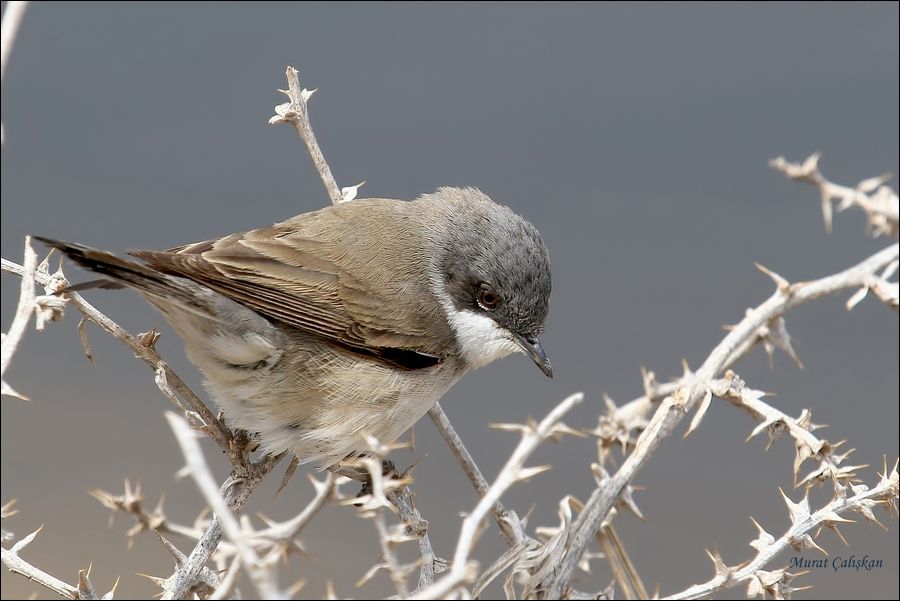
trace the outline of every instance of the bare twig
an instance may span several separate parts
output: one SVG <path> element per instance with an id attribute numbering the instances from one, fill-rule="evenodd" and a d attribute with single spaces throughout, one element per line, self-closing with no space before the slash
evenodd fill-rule
<path id="1" fill-rule="evenodd" d="M 485 492 L 473 511 L 464 518 L 449 574 L 415 597 L 425 599 L 443 597 L 465 582 L 471 580 L 475 574 L 475 566 L 469 563 L 469 556 L 477 540 L 482 521 L 486 515 L 507 489 L 517 482 L 525 480 L 547 470 L 549 466 L 540 466 L 527 468 L 523 465 L 537 447 L 548 438 L 560 432 L 557 426 L 564 415 L 575 405 L 583 401 L 583 394 L 578 393 L 568 397 L 556 406 L 540 423 L 516 424 L 502 425 L 502 429 L 521 432 L 522 439 L 490 487 Z"/>
<path id="2" fill-rule="evenodd" d="M 269 124 L 290 123 L 294 126 L 307 148 L 327 192 L 333 204 L 350 201 L 354 199 L 361 184 L 343 189 L 339 188 L 319 146 L 309 120 L 308 100 L 316 90 L 307 90 L 300 85 L 298 69 L 289 66 L 286 71 L 289 89 L 283 92 L 290 98 L 290 102 L 275 107 L 276 115 L 270 119 Z M 412 504 L 408 488 L 390 490 L 388 495 L 409 530 L 416 534 L 423 563 L 420 574 L 419 589 L 430 586 L 433 580 L 435 569 L 435 558 L 427 532 L 424 528 L 419 528 L 417 524 L 427 524 Z M 507 532 L 511 527 L 503 521 L 500 526 Z M 453 430 L 445 416 L 443 421 Z M 475 466 L 476 471 L 482 482 L 483 478 Z M 518 518 L 514 519 L 518 527 Z M 505 515 L 507 510 L 501 508 Z"/>
<path id="3" fill-rule="evenodd" d="M 316 492 L 315 496 L 299 514 L 283 522 L 277 522 L 265 516 L 260 516 L 267 526 L 263 529 L 253 530 L 241 525 L 245 538 L 262 558 L 263 563 L 272 562 L 285 558 L 295 549 L 302 548 L 297 538 L 303 529 L 331 498 L 337 488 L 337 478 L 329 472 L 322 482 L 309 475 L 310 480 Z M 171 522 L 163 510 L 163 498 L 151 512 L 144 508 L 140 484 L 132 487 L 126 479 L 124 493 L 116 494 L 101 490 L 89 491 L 102 504 L 115 512 L 120 511 L 132 515 L 137 523 L 127 531 L 130 546 L 134 537 L 146 531 L 175 534 L 196 542 L 205 537 L 213 522 L 199 523 L 189 526 Z M 224 540 L 202 557 L 195 555 L 193 560 L 178 563 L 179 574 L 191 570 L 193 565 L 203 566 L 215 551 L 216 561 L 221 563 L 229 558 L 238 556 L 237 548 Z M 236 482 L 233 487 L 230 480 L 219 490 L 229 498 L 234 498 L 228 493 L 247 482 Z M 198 574 L 203 582 L 211 581 L 214 575 L 204 576 L 205 567 Z M 173 577 L 160 582 L 164 586 L 173 586 L 177 578 Z M 220 591 L 231 590 L 222 582 L 213 587 Z M 251 482 L 257 482 L 262 479 L 259 475 L 251 477 Z M 254 470 L 262 469 L 266 464 L 255 464 Z M 234 510 L 239 512 L 241 507 L 231 503 Z"/>
<path id="4" fill-rule="evenodd" d="M 8 333 L 2 336 L 2 351 L 0 351 L 0 380 L 2 380 L 2 394 L 25 399 L 27 398 L 13 390 L 2 377 L 4 375 L 14 353 L 26 330 L 30 318 L 35 309 L 35 280 L 37 265 L 37 256 L 31 246 L 31 236 L 26 236 L 25 242 L 20 295 L 15 315 Z"/>
<path id="5" fill-rule="evenodd" d="M 383 471 L 383 459 L 391 449 L 391 445 L 383 445 L 372 437 L 368 437 L 369 454 L 353 461 L 356 467 L 368 472 L 367 494 L 344 501 L 355 504 L 361 516 L 372 521 L 377 531 L 381 554 L 380 561 L 374 565 L 357 581 L 356 586 L 362 586 L 381 570 L 387 570 L 399 599 L 408 598 L 407 574 L 418 564 L 403 565 L 394 552 L 394 547 L 398 544 L 415 538 L 402 523 L 389 528 L 385 519 L 384 510 L 393 506 L 388 498 L 389 493 L 406 487 L 409 482 L 409 477 L 393 478 L 385 478 Z"/>
<path id="6" fill-rule="evenodd" d="M 11 572 L 19 574 L 30 580 L 35 582 L 61 596 L 68 599 L 98 599 L 90 587 L 70 585 L 43 571 L 21 558 L 20 553 L 25 547 L 31 543 L 42 528 L 41 527 L 15 544 L 9 549 L 4 548 L 0 549 L 2 556 L 2 562 Z M 83 575 L 83 582 L 88 583 L 87 576 Z M 108 598 L 112 598 L 111 593 Z"/>
<path id="7" fill-rule="evenodd" d="M 174 574 L 166 580 L 162 599 L 181 599 L 194 585 L 210 557 L 217 548 L 222 538 L 222 530 L 218 515 L 214 515 L 183 566 L 179 567 Z M 232 514 L 240 513 L 252 493 L 264 477 L 275 467 L 282 456 L 267 456 L 254 465 L 247 476 L 237 479 L 233 473 L 219 489 L 224 498 Z"/>
<path id="8" fill-rule="evenodd" d="M 337 477 L 329 472 L 321 482 L 309 474 L 309 479 L 315 489 L 315 496 L 300 513 L 293 518 L 284 522 L 276 522 L 264 517 L 267 528 L 254 532 L 250 537 L 251 544 L 261 552 L 267 551 L 267 557 L 262 561 L 266 562 L 277 560 L 286 557 L 290 552 L 291 548 L 297 545 L 296 539 L 305 527 L 336 493 L 338 488 Z"/>
<path id="9" fill-rule="evenodd" d="M 414 504 L 409 486 L 405 486 L 400 488 L 387 491 L 387 498 L 393 504 L 405 526 L 407 534 L 416 538 L 418 543 L 421 561 L 421 566 L 417 591 L 425 589 L 433 584 L 435 574 L 446 570 L 446 561 L 436 558 L 428 533 L 428 522 L 423 518 Z"/>
<path id="10" fill-rule="evenodd" d="M 665 398 L 675 392 L 682 384 L 681 378 L 672 382 L 657 384 L 653 372 L 643 370 L 645 394 L 621 406 L 617 406 L 609 396 L 605 397 L 607 412 L 599 416 L 597 427 L 586 432 L 597 437 L 601 463 L 604 464 L 610 449 L 619 446 L 623 454 L 633 447 L 640 433 L 645 429 L 649 422 L 648 414 Z"/>
<path id="11" fill-rule="evenodd" d="M 620 537 L 612 524 L 607 524 L 598 530 L 596 537 L 611 568 L 615 581 L 624 594 L 626 599 L 646 599 L 650 598 L 633 562 L 625 549 Z"/>
<path id="12" fill-rule="evenodd" d="M 161 496 L 156 506 L 150 513 L 143 508 L 143 497 L 140 481 L 133 489 L 127 477 L 124 482 L 124 490 L 122 494 L 116 494 L 98 489 L 90 490 L 89 494 L 99 501 L 102 505 L 112 510 L 109 523 L 111 527 L 116 512 L 120 511 L 131 514 L 136 519 L 136 524 L 127 531 L 129 549 L 133 542 L 133 537 L 144 531 L 172 532 L 163 511 L 164 497 Z M 191 530 L 185 527 L 185 533 Z M 177 525 L 177 530 L 183 527 Z"/>
<path id="13" fill-rule="evenodd" d="M 559 598 L 580 558 L 620 494 L 661 443 L 693 407 L 710 393 L 710 383 L 745 343 L 757 336 L 758 329 L 797 306 L 825 296 L 864 285 L 869 277 L 898 258 L 898 245 L 894 244 L 852 267 L 837 274 L 813 281 L 789 284 L 784 280 L 769 299 L 748 313 L 713 350 L 701 367 L 684 382 L 675 393 L 664 400 L 635 444 L 635 448 L 615 474 L 595 489 L 572 528 L 572 532 L 564 557 L 554 568 L 542 587 L 545 598 Z"/>
<path id="14" fill-rule="evenodd" d="M 837 201 L 837 211 L 841 212 L 852 206 L 858 207 L 866 213 L 870 233 L 874 236 L 886 234 L 896 239 L 900 230 L 897 225 L 900 218 L 900 204 L 897 193 L 885 184 L 893 175 L 889 173 L 863 180 L 854 188 L 833 183 L 824 177 L 818 167 L 819 153 L 814 153 L 802 163 L 793 163 L 780 156 L 770 161 L 770 166 L 784 174 L 790 179 L 807 183 L 817 188 L 821 196 L 823 216 L 827 232 L 832 230 L 832 201 Z"/>
<path id="15" fill-rule="evenodd" d="M 383 510 L 374 511 L 372 518 L 377 530 L 379 542 L 382 552 L 382 563 L 377 565 L 375 570 L 370 570 L 369 574 L 373 574 L 378 569 L 385 568 L 388 572 L 400 599 L 405 599 L 410 595 L 406 581 L 408 570 L 414 566 L 404 566 L 393 551 L 394 544 L 405 541 L 407 535 L 398 533 L 396 528 L 390 530 L 386 522 Z"/>
<path id="16" fill-rule="evenodd" d="M 837 528 L 838 524 L 853 521 L 840 517 L 848 512 L 857 512 L 870 521 L 878 522 L 872 510 L 876 505 L 892 506 L 898 498 L 898 474 L 896 462 L 890 474 L 885 460 L 884 470 L 877 485 L 871 489 L 864 485 L 845 485 L 835 481 L 835 498 L 824 507 L 814 512 L 810 512 L 808 496 L 796 503 L 782 493 L 789 510 L 792 525 L 777 541 L 758 524 L 759 537 L 750 544 L 757 550 L 756 556 L 748 562 L 732 567 L 726 566 L 717 554 L 710 554 L 716 569 L 716 576 L 705 583 L 692 586 L 665 599 L 692 599 L 705 598 L 715 593 L 748 582 L 748 597 L 753 598 L 763 595 L 775 598 L 786 598 L 792 590 L 799 590 L 792 587 L 790 582 L 794 575 L 783 569 L 772 571 L 763 570 L 779 553 L 790 547 L 798 550 L 810 547 L 818 548 L 809 533 L 816 528 Z"/>
<path id="17" fill-rule="evenodd" d="M 5 79 L 6 69 L 8 60 L 15 42 L 17 33 L 29 3 L 22 0 L 10 0 L 6 5 L 2 19 L 2 28 L 0 28 L 0 80 Z"/>
<path id="18" fill-rule="evenodd" d="M 186 471 L 194 480 L 198 488 L 217 517 L 221 527 L 230 541 L 238 549 L 238 555 L 261 597 L 267 599 L 276 599 L 285 597 L 276 585 L 273 562 L 262 562 L 252 545 L 246 540 L 238 522 L 220 491 L 204 457 L 194 431 L 181 416 L 172 412 L 166 412 L 166 418 L 175 435 L 186 461 Z"/>
<path id="19" fill-rule="evenodd" d="M 269 119 L 269 124 L 291 123 L 295 128 L 306 146 L 328 194 L 333 204 L 338 204 L 346 200 L 336 182 L 320 148 L 310 124 L 307 102 L 316 90 L 308 90 L 301 87 L 298 70 L 290 66 L 285 70 L 289 86 L 289 90 L 279 90 L 290 98 L 290 102 L 275 106 L 276 115 Z"/>
<path id="20" fill-rule="evenodd" d="M 597 437 L 601 453 L 601 464 L 606 457 L 606 450 L 619 446 L 624 454 L 633 447 L 638 436 L 648 425 L 648 414 L 661 401 L 676 392 L 693 375 L 685 365 L 685 374 L 676 380 L 661 384 L 657 383 L 653 372 L 643 371 L 645 394 L 621 406 L 617 406 L 610 398 L 606 398 L 607 412 L 599 417 L 597 426 L 588 432 Z M 723 365 L 721 371 L 731 368 L 760 344 L 764 346 L 771 362 L 774 349 L 778 348 L 786 352 L 797 364 L 802 366 L 793 348 L 782 317 L 779 316 L 757 329 L 755 335 L 747 338 L 735 349 Z M 897 271 L 898 261 L 892 261 L 885 266 L 881 273 L 873 272 L 866 277 L 857 291 L 848 299 L 846 306 L 849 311 L 865 298 L 870 291 L 891 309 L 898 310 L 898 282 L 888 281 Z M 757 267 L 783 286 L 788 283 L 765 267 Z"/>
<path id="21" fill-rule="evenodd" d="M 235 557 L 229 567 L 221 581 L 219 586 L 206 598 L 209 600 L 219 600 L 229 598 L 236 583 L 241 563 L 240 557 Z"/>
<path id="22" fill-rule="evenodd" d="M 482 473 L 438 402 L 429 411 L 429 415 L 437 429 L 444 439 L 466 475 L 469 479 L 479 496 L 485 496 L 489 486 Z M 516 545 L 527 538 L 519 518 L 515 512 L 507 509 L 503 504 L 498 501 L 491 507 L 491 512 L 503 535 L 509 545 Z"/>
<path id="23" fill-rule="evenodd" d="M 200 594 L 216 590 L 221 587 L 218 576 L 205 566 L 199 573 L 197 581 L 192 588 L 192 592 L 196 594 Z M 172 543 L 167 539 L 163 535 L 160 531 L 154 530 L 157 538 L 166 550 L 173 558 L 178 569 L 182 568 L 187 562 L 187 556 L 182 552 Z M 164 590 L 167 579 L 148 577 L 162 586 Z"/>
<path id="24" fill-rule="evenodd" d="M 710 382 L 710 390 L 716 396 L 727 400 L 736 406 L 743 409 L 760 422 L 751 433 L 747 440 L 763 432 L 767 433 L 769 438 L 767 448 L 773 444 L 775 437 L 782 432 L 786 432 L 793 439 L 796 453 L 793 469 L 795 486 L 803 485 L 808 488 L 816 484 L 832 480 L 851 483 L 856 481 L 857 472 L 868 465 L 841 465 L 852 454 L 853 448 L 841 453 L 837 452 L 843 441 L 832 443 L 812 433 L 823 426 L 812 423 L 812 413 L 805 408 L 799 417 L 793 418 L 762 400 L 765 395 L 762 391 L 751 389 L 735 374 L 728 369 L 724 378 Z M 808 458 L 818 462 L 817 467 L 811 472 L 801 479 L 799 475 L 800 468 Z"/>
<path id="25" fill-rule="evenodd" d="M 2 18 L 2 27 L 0 27 L 0 81 L 5 80 L 6 69 L 9 57 L 13 48 L 17 34 L 28 5 L 28 1 L 22 0 L 11 0 L 7 2 Z M 0 124 L 0 143 L 5 143 L 5 128 Z"/>
<path id="26" fill-rule="evenodd" d="M 0 520 L 6 520 L 18 514 L 19 510 L 16 506 L 17 502 L 15 498 L 0 506 Z M 14 534 L 11 532 L 6 530 L 4 523 L 4 527 L 0 527 L 0 541 L 5 542 L 14 538 Z"/>

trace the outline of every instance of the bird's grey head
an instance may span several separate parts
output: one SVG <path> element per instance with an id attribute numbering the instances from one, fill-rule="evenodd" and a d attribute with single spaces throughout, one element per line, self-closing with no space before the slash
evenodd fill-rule
<path id="1" fill-rule="evenodd" d="M 438 248 L 432 268 L 433 286 L 444 307 L 456 337 L 460 352 L 470 368 L 476 368 L 514 352 L 523 352 L 529 355 L 547 376 L 552 377 L 552 369 L 538 337 L 542 333 L 549 308 L 551 280 L 548 252 L 537 229 L 530 223 L 506 207 L 497 204 L 479 190 L 471 188 L 443 188 L 422 198 L 438 200 L 446 227 L 442 228 Z"/>

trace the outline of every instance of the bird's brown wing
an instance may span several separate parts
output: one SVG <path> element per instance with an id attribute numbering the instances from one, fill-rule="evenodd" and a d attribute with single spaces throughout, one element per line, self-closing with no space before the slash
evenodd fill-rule
<path id="1" fill-rule="evenodd" d="M 367 198 L 305 214 L 276 225 L 218 239 L 175 248 L 165 252 L 132 251 L 154 269 L 194 280 L 276 321 L 364 350 L 404 349 L 437 357 L 447 354 L 453 336 L 428 283 L 425 239 L 417 225 L 417 210 L 428 209 L 415 203 Z M 400 235 L 405 243 L 397 246 Z"/>

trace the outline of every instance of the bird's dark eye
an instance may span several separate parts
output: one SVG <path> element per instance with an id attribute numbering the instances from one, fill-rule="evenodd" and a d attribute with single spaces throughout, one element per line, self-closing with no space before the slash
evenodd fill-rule
<path id="1" fill-rule="evenodd" d="M 500 305 L 501 301 L 500 295 L 488 284 L 481 284 L 478 291 L 477 300 L 482 309 L 490 311 L 495 310 Z"/>

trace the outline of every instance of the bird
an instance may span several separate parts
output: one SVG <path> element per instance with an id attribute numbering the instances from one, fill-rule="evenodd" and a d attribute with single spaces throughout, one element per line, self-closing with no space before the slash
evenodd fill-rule
<path id="1" fill-rule="evenodd" d="M 549 309 L 551 282 L 549 254 L 536 226 L 475 188 L 443 187 L 412 200 L 377 198 L 359 199 L 304 213 L 274 225 L 160 251 L 130 250 L 131 260 L 83 245 L 35 236 L 102 278 L 70 286 L 69 291 L 93 288 L 131 288 L 157 308 L 185 342 L 187 355 L 203 374 L 205 388 L 222 411 L 227 424 L 256 434 L 264 453 L 292 452 L 301 463 L 336 471 L 368 448 L 368 436 L 391 445 L 467 373 L 513 353 L 524 353 L 550 378 L 553 369 L 540 341 Z"/>

